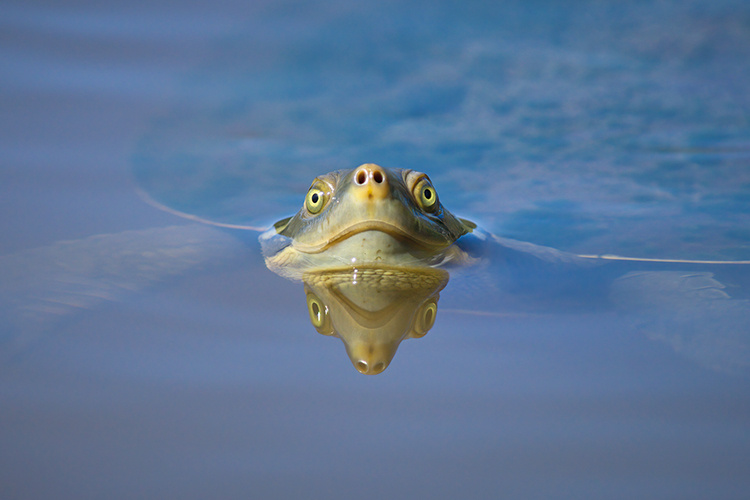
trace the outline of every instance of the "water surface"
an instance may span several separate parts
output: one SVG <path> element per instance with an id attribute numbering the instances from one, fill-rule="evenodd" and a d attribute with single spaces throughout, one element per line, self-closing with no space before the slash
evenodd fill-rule
<path id="1" fill-rule="evenodd" d="M 747 300 L 748 270 L 691 267 L 686 273 L 714 272 L 731 299 L 717 307 L 626 290 L 625 300 L 547 302 L 532 296 L 490 293 L 498 275 L 455 275 L 440 294 L 437 321 L 425 338 L 404 341 L 386 372 L 369 378 L 355 372 L 339 340 L 320 336 L 310 324 L 302 284 L 282 279 L 265 269 L 255 234 L 201 227 L 144 203 L 135 188 L 174 208 L 227 222 L 264 226 L 296 211 L 314 175 L 367 162 L 427 171 L 448 208 L 498 234 L 574 252 L 691 259 L 750 259 L 750 122 L 750 10 L 741 2 L 537 2 L 483 2 L 279 3 L 77 4 L 5 4 L 2 8 L 0 162 L 1 255 L 0 488 L 3 498 L 317 497 L 544 498 L 741 498 L 750 486 Z M 638 299 L 658 305 L 655 314 Z"/>

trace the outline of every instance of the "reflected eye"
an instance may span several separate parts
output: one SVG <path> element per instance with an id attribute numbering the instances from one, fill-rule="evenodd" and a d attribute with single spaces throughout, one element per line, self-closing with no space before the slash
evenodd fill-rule
<path id="1" fill-rule="evenodd" d="M 307 300 L 308 311 L 311 322 L 318 332 L 324 335 L 332 335 L 333 331 L 330 324 L 328 308 L 317 296 L 312 293 L 308 293 Z"/>
<path id="2" fill-rule="evenodd" d="M 305 207 L 310 214 L 317 214 L 324 208 L 328 201 L 329 196 L 327 192 L 323 190 L 319 184 L 314 184 L 309 190 L 305 199 Z"/>
<path id="3" fill-rule="evenodd" d="M 419 205 L 423 210 L 432 212 L 436 210 L 438 206 L 438 201 L 437 192 L 428 179 L 422 179 L 415 187 L 413 193 L 416 200 Z"/>
<path id="4" fill-rule="evenodd" d="M 412 336 L 416 338 L 419 338 L 425 335 L 432 327 L 434 325 L 437 312 L 437 301 L 433 298 L 423 305 L 418 312 L 413 329 Z"/>

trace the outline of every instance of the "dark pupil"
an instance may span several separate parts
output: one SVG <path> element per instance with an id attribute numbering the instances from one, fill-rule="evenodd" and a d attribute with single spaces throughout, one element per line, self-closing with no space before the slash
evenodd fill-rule
<path id="1" fill-rule="evenodd" d="M 424 193 L 424 197 L 428 200 L 432 198 L 432 193 L 430 189 L 425 189 L 423 193 Z"/>
<path id="2" fill-rule="evenodd" d="M 311 197 L 311 200 L 313 204 L 317 204 L 319 200 L 319 196 L 318 193 L 313 193 Z"/>

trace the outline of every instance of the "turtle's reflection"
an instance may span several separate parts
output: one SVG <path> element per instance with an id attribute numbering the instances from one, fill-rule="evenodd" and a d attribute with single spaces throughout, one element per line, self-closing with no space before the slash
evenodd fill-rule
<path id="1" fill-rule="evenodd" d="M 439 293 L 448 282 L 448 272 L 430 267 L 413 269 L 374 267 L 327 270 L 306 273 L 303 278 L 307 306 L 311 322 L 320 334 L 340 337 L 345 345 L 348 354 L 356 369 L 361 373 L 371 375 L 383 372 L 390 363 L 401 341 L 406 338 L 421 338 L 433 327 L 436 318 Z"/>

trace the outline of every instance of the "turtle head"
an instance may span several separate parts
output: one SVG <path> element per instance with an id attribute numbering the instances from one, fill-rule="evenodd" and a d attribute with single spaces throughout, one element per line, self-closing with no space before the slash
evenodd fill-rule
<path id="1" fill-rule="evenodd" d="M 268 243 L 275 238 L 284 242 L 281 247 L 287 255 L 280 255 L 279 245 L 264 245 L 264 253 L 271 264 L 284 266 L 294 262 L 308 265 L 363 264 L 409 265 L 430 261 L 475 227 L 472 223 L 454 216 L 441 204 L 438 193 L 429 177 L 425 173 L 403 169 L 386 169 L 374 164 L 365 164 L 351 170 L 332 172 L 315 178 L 306 194 L 303 205 L 297 214 L 279 222 L 260 239 Z"/>

